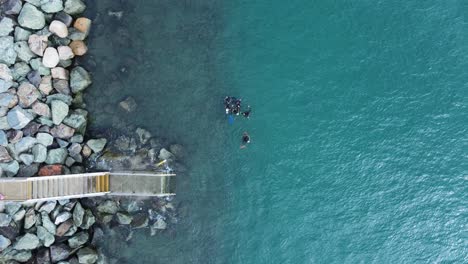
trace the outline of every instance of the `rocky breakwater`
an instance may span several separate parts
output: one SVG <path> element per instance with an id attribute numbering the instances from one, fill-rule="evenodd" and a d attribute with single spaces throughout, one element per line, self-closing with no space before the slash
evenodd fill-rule
<path id="1" fill-rule="evenodd" d="M 1 13 L 0 18 L 0 169 L 2 177 L 25 177 L 79 173 L 84 172 L 83 161 L 93 153 L 101 151 L 106 143 L 106 139 L 94 140 L 96 139 L 84 140 L 88 113 L 84 108 L 82 93 L 91 83 L 91 77 L 87 70 L 77 64 L 74 58 L 85 55 L 87 51 L 85 40 L 90 30 L 91 20 L 79 15 L 86 9 L 82 0 L 26 0 L 0 0 Z"/>
<path id="2" fill-rule="evenodd" d="M 108 263 L 96 245 L 102 238 L 102 232 L 97 231 L 92 227 L 96 221 L 95 214 L 76 200 L 60 200 L 30 204 L 10 203 L 5 204 L 0 210 L 0 263 L 59 263 L 63 264 L 70 263 Z"/>

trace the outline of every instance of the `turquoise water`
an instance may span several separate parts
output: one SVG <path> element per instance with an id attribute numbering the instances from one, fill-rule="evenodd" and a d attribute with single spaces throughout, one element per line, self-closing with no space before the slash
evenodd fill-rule
<path id="1" fill-rule="evenodd" d="M 184 145 L 188 154 L 184 162 L 189 171 L 178 174 L 179 222 L 176 227 L 155 237 L 139 231 L 130 244 L 123 246 L 117 241 L 110 241 L 122 262 L 135 263 L 462 263 L 468 261 L 467 186 L 468 25 L 467 21 L 468 5 L 465 1 L 345 1 L 275 1 L 176 1 L 162 0 L 137 3 L 102 1 L 88 4 L 96 26 L 90 41 L 90 56 L 95 82 L 87 96 L 95 127 L 112 125 L 112 119 L 122 119 L 150 130 L 153 134 Z M 238 119 L 230 126 L 223 112 L 222 100 L 227 94 L 240 97 L 254 109 L 250 120 Z M 130 94 L 138 103 L 137 112 L 131 115 L 117 115 L 116 103 Z M 239 149 L 241 133 L 247 130 L 253 140 L 247 149 Z M 121 20 L 106 16 L 109 11 L 125 10 Z"/>

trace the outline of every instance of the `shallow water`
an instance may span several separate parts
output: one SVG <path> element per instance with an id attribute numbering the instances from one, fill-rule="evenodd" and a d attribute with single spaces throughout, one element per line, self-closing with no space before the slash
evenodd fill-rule
<path id="1" fill-rule="evenodd" d="M 137 233 L 129 246 L 117 241 L 108 241 L 115 257 L 130 263 L 422 263 L 433 262 L 460 263 L 468 261 L 467 222 L 467 128 L 468 33 L 466 26 L 467 3 L 460 1 L 407 1 L 403 3 L 366 1 L 213 1 L 124 1 L 95 1 L 88 3 L 90 16 L 94 18 L 94 31 L 89 40 L 90 53 L 85 63 L 94 72 L 94 84 L 87 92 L 86 99 L 93 118 L 92 129 L 110 128 L 121 120 L 146 128 L 156 136 L 165 138 L 167 144 L 176 142 L 185 145 L 188 155 L 184 162 L 189 171 L 178 174 L 178 196 L 180 221 L 175 228 L 152 237 L 143 232 Z M 239 96 L 254 109 L 249 120 L 238 118 L 233 125 L 228 125 L 221 100 L 227 95 Z M 139 106 L 134 114 L 125 114 L 118 110 L 117 103 L 131 94 Z M 252 141 L 247 149 L 239 150 L 242 131 L 249 131 Z M 121 19 L 109 16 L 107 11 L 124 11 Z"/>

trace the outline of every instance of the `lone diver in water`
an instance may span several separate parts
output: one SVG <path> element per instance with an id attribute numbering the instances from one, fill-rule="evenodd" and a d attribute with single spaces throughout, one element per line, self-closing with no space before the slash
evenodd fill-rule
<path id="1" fill-rule="evenodd" d="M 251 108 L 252 107 L 248 106 L 248 109 L 241 114 L 246 118 L 250 118 L 249 117 L 251 111 Z"/>
<path id="2" fill-rule="evenodd" d="M 240 147 L 242 149 L 247 147 L 247 144 L 251 143 L 250 142 L 250 137 L 247 132 L 244 132 L 242 138 L 242 143 Z"/>

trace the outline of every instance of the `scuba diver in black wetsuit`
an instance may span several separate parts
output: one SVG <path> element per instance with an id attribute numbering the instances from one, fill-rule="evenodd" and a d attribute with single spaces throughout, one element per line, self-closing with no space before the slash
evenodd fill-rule
<path id="1" fill-rule="evenodd" d="M 251 108 L 252 107 L 248 106 L 248 109 L 241 114 L 246 118 L 250 118 L 249 117 L 251 111 Z"/>
<path id="2" fill-rule="evenodd" d="M 244 132 L 242 138 L 242 143 L 240 147 L 242 150 L 242 148 L 246 148 L 248 146 L 246 145 L 250 143 L 250 137 L 247 132 Z"/>

